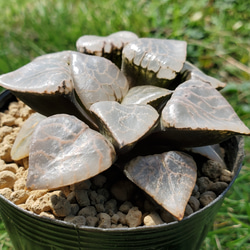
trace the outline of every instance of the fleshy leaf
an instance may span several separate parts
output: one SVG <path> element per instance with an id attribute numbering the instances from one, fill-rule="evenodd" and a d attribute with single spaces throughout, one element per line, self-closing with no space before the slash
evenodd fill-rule
<path id="1" fill-rule="evenodd" d="M 77 50 L 82 53 L 99 56 L 104 57 L 112 61 L 113 62 L 119 67 L 121 66 L 121 56 L 123 47 L 131 41 L 132 41 L 138 38 L 138 37 L 135 33 L 128 31 L 119 31 L 108 36 L 104 37 L 92 35 L 85 35 L 79 38 L 76 43 Z"/>
<path id="2" fill-rule="evenodd" d="M 153 85 L 168 88 L 170 81 L 174 79 L 177 73 L 181 70 L 186 59 L 186 51 L 187 43 L 184 41 L 173 40 L 163 39 L 145 38 L 141 38 L 129 43 L 129 44 L 124 47 L 122 54 L 122 70 L 125 75 L 128 79 L 131 86 L 146 85 Z"/>
<path id="3" fill-rule="evenodd" d="M 179 220 L 183 218 L 186 206 L 196 182 L 197 174 L 197 169 L 196 164 L 192 157 L 184 153 L 176 151 L 170 151 L 166 153 L 146 156 L 139 156 L 128 163 L 125 167 L 124 171 L 127 177 L 139 187 L 152 197 L 155 201 L 168 211 Z"/>
<path id="4" fill-rule="evenodd" d="M 72 184 L 81 181 L 88 179 L 98 174 L 111 166 L 115 159 L 115 152 L 113 147 L 109 141 L 101 134 L 91 129 L 84 123 L 72 116 L 61 114 L 59 115 L 55 115 L 45 119 L 38 124 L 33 134 L 31 142 L 29 160 L 29 167 L 27 179 L 27 188 L 32 189 L 51 189 Z"/>
<path id="5" fill-rule="evenodd" d="M 29 151 L 31 139 L 33 132 L 35 128 L 39 123 L 41 121 L 45 119 L 46 117 L 38 113 L 34 113 L 25 121 L 20 130 L 16 138 L 11 150 L 11 158 L 16 161 L 24 158 L 29 156 Z"/>
<path id="6" fill-rule="evenodd" d="M 209 146 L 195 147 L 189 148 L 185 148 L 186 151 L 194 153 L 199 154 L 206 157 L 211 160 L 219 162 L 222 165 L 226 167 L 225 163 L 223 159 L 217 151 L 216 151 L 214 146 L 212 145 L 207 145 Z"/>
<path id="7" fill-rule="evenodd" d="M 115 64 L 105 58 L 100 57 L 96 56 L 91 56 L 78 53 L 72 55 L 72 67 L 74 83 L 74 86 L 78 96 L 85 108 L 88 109 L 93 103 L 101 101 L 116 101 L 121 102 L 125 95 L 127 94 L 129 86 L 127 80 L 123 74 L 118 68 Z"/>
<path id="8" fill-rule="evenodd" d="M 144 136 L 149 133 L 156 124 L 158 120 L 159 115 L 156 110 L 149 105 L 138 105 L 134 104 L 128 105 L 122 105 L 117 102 L 107 102 L 100 102 L 96 103 L 91 106 L 90 110 L 96 118 L 101 133 L 108 137 L 118 151 L 124 151 L 134 146 L 134 144 Z"/>
<path id="9" fill-rule="evenodd" d="M 184 81 L 191 80 L 200 80 L 200 81 L 208 83 L 213 87 L 217 89 L 221 89 L 225 87 L 226 85 L 226 84 L 213 77 L 207 75 L 195 66 L 189 62 L 187 61 L 186 61 L 181 71 L 180 70 L 180 75 L 186 80 Z"/>
<path id="10" fill-rule="evenodd" d="M 240 119 L 225 98 L 217 90 L 207 83 L 195 80 L 190 80 L 178 86 L 170 99 L 167 103 L 162 112 L 161 120 L 161 124 L 163 132 L 156 134 L 155 139 L 160 138 L 170 144 L 185 147 L 196 147 L 215 144 L 219 143 L 237 134 L 246 135 L 250 136 L 250 131 Z"/>
<path id="11" fill-rule="evenodd" d="M 171 94 L 174 92 L 167 89 L 158 87 L 157 86 L 148 85 L 144 85 L 140 86 L 132 87 L 124 98 L 122 102 L 122 104 L 126 105 L 129 104 L 148 104 L 158 110 L 159 109 L 168 101 L 171 96 Z"/>

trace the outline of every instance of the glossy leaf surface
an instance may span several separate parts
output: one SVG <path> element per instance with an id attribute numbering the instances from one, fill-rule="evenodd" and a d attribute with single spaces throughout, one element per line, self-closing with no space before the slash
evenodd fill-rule
<path id="1" fill-rule="evenodd" d="M 188 80 L 199 80 L 203 82 L 205 82 L 209 84 L 213 87 L 217 89 L 221 89 L 225 87 L 226 85 L 226 84 L 213 77 L 207 75 L 195 66 L 189 62 L 187 61 L 186 61 L 181 71 L 180 70 L 180 75 L 181 75 L 185 78 L 186 82 Z"/>
<path id="2" fill-rule="evenodd" d="M 144 85 L 151 85 L 168 87 L 169 80 L 174 79 L 177 73 L 181 70 L 186 59 L 186 51 L 187 43 L 184 41 L 161 39 L 145 38 L 141 38 L 131 42 L 123 48 L 122 66 L 122 70 L 125 75 L 129 80 L 131 86 Z"/>
<path id="3" fill-rule="evenodd" d="M 121 63 L 121 56 L 123 47 L 130 42 L 138 38 L 138 37 L 135 33 L 128 31 L 119 31 L 108 36 L 104 37 L 92 35 L 86 35 L 82 36 L 77 40 L 76 45 L 78 51 L 82 53 L 99 56 L 104 57 L 109 59 L 120 67 Z"/>
<path id="4" fill-rule="evenodd" d="M 147 85 L 141 85 L 143 86 L 138 86 L 130 88 L 127 94 L 124 99 L 123 98 L 122 104 L 126 105 L 129 104 L 148 104 L 152 106 L 157 109 L 161 107 L 162 105 L 168 101 L 171 96 L 173 92 L 167 89 L 158 87 L 157 86 Z"/>
<path id="5" fill-rule="evenodd" d="M 98 102 L 91 106 L 90 110 L 95 116 L 101 132 L 108 137 L 117 150 L 123 150 L 131 147 L 140 139 L 152 129 L 157 122 L 159 115 L 156 110 L 149 105 L 138 105 L 134 104 L 128 105 L 122 105 L 117 102 Z"/>
<path id="6" fill-rule="evenodd" d="M 162 111 L 161 122 L 162 128 L 165 132 L 159 134 L 171 143 L 187 147 L 195 147 L 216 144 L 236 134 L 250 135 L 250 131 L 239 118 L 231 106 L 223 96 L 217 90 L 207 83 L 195 80 L 189 80 L 177 87 L 172 96 Z"/>
<path id="7" fill-rule="evenodd" d="M 176 151 L 171 151 L 161 154 L 151 155 L 142 157 L 140 156 L 130 161 L 125 167 L 125 173 L 129 179 L 133 182 L 153 198 L 159 204 L 173 215 L 180 221 L 183 217 L 187 203 L 190 197 L 196 181 L 197 173 L 196 164 L 192 157 L 184 153 Z"/>
<path id="8" fill-rule="evenodd" d="M 33 133 L 35 128 L 39 123 L 41 121 L 45 119 L 46 117 L 38 113 L 34 113 L 25 121 L 20 130 L 16 138 L 11 150 L 11 158 L 16 161 L 24 158 L 29 156 L 29 151 L 31 139 Z"/>
<path id="9" fill-rule="evenodd" d="M 27 187 L 31 189 L 51 189 L 76 183 L 90 178 L 109 168 L 115 160 L 115 152 L 113 146 L 99 133 L 91 129 L 84 123 L 72 116 L 62 114 L 49 117 L 40 122 L 34 131 L 31 142 L 28 174 L 27 181 Z"/>
<path id="10" fill-rule="evenodd" d="M 102 57 L 85 55 L 78 53 L 72 55 L 72 67 L 74 83 L 74 86 L 78 96 L 81 101 L 87 110 L 93 103 L 100 101 L 116 101 L 120 102 L 127 93 L 129 86 L 127 80 L 123 74 L 118 68 L 117 66 L 107 59 Z"/>

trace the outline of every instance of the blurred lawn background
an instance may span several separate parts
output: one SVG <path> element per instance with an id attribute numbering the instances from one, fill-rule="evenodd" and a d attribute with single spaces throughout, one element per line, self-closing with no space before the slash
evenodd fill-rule
<path id="1" fill-rule="evenodd" d="M 90 1 L 92 0 L 78 1 L 55 0 L 51 1 L 39 0 L 35 1 L 29 0 L 0 0 L 0 74 L 6 73 L 22 66 L 38 56 L 47 53 L 65 50 L 76 50 L 75 46 L 76 40 L 81 36 L 87 34 L 104 36 L 122 30 L 130 30 L 143 37 L 167 38 L 184 40 L 188 41 L 188 59 L 206 73 L 228 83 L 227 87 L 222 91 L 246 125 L 250 128 L 250 2 L 245 0 L 191 0 L 187 1 L 181 0 L 132 0 L 128 1 L 116 0 Z M 202 249 L 250 249 L 250 139 L 246 137 L 245 144 L 246 158 L 240 174 L 216 218 L 213 229 L 207 236 Z M 0 219 L 0 250 L 13 249 L 8 236 Z"/>

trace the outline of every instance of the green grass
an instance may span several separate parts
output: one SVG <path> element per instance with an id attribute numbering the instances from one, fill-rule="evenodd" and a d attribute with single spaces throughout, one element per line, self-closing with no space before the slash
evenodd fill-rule
<path id="1" fill-rule="evenodd" d="M 89 0 L 81 1 L 56 0 L 52 1 L 41 0 L 37 1 L 25 0 L 21 1 L 15 0 L 0 0 L 1 13 L 0 18 L 0 74 L 14 70 L 24 65 L 37 56 L 47 53 L 65 50 L 75 50 L 75 43 L 77 38 L 85 34 L 107 35 L 120 30 L 129 30 L 135 32 L 141 37 L 154 37 L 186 40 L 188 44 L 188 59 L 208 74 L 228 83 L 223 93 L 227 98 L 243 121 L 250 127 L 250 42 L 249 38 L 250 30 L 250 2 L 243 0 L 202 0 L 198 1 L 194 0 L 187 1 L 175 0 L 135 0 L 125 1 L 115 0 L 93 1 Z M 246 138 L 245 146 L 246 154 L 244 166 L 231 192 L 227 196 L 214 224 L 214 230 L 209 233 L 203 245 L 203 249 L 250 249 L 250 209 L 249 205 L 250 201 L 249 195 L 250 191 L 250 139 Z M 0 222 L 0 249 L 11 249 L 9 239 Z"/>

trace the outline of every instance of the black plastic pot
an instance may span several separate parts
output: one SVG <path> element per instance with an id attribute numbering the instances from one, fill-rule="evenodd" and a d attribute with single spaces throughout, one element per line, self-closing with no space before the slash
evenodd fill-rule
<path id="1" fill-rule="evenodd" d="M 221 145 L 225 148 L 226 154 L 226 163 L 229 170 L 233 170 L 233 179 L 226 190 L 207 206 L 180 221 L 156 226 L 118 229 L 107 229 L 87 227 L 78 227 L 66 222 L 43 217 L 37 215 L 20 208 L 0 195 L 0 214 L 8 233 L 16 250 L 33 250 L 78 249 L 166 249 L 177 250 L 186 249 L 190 250 L 195 249 L 199 249 L 208 232 L 213 224 L 214 218 L 221 206 L 225 196 L 240 172 L 244 155 L 243 142 L 243 137 L 233 137 Z M 14 98 L 12 94 L 7 91 L 0 95 L 0 108 L 4 109 L 9 102 Z"/>

